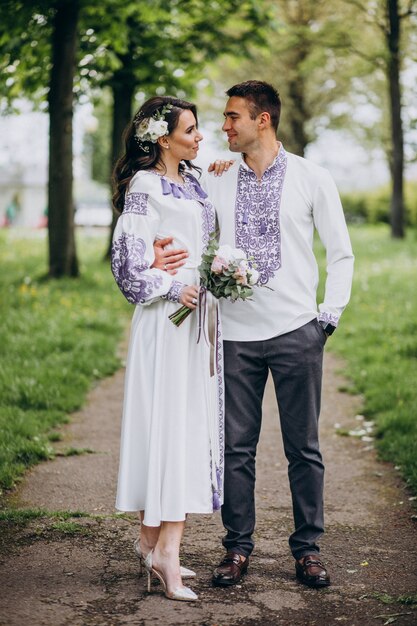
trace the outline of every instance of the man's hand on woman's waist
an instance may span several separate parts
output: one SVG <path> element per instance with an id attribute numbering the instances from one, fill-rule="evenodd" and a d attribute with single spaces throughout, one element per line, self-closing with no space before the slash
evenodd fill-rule
<path id="1" fill-rule="evenodd" d="M 186 263 L 186 260 L 189 256 L 187 250 L 183 249 L 164 249 L 173 242 L 173 237 L 167 237 L 165 238 L 156 240 L 153 245 L 155 257 L 151 267 L 154 268 L 166 271 L 170 274 L 173 275 L 177 274 L 178 269 Z"/>

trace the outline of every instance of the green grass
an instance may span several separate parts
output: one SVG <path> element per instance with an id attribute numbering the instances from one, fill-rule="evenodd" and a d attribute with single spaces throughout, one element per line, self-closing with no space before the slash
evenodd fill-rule
<path id="1" fill-rule="evenodd" d="M 371 597 L 376 599 L 380 601 L 384 604 L 388 604 L 389 605 L 394 604 L 413 605 L 417 605 L 417 594 L 405 594 L 395 597 L 390 595 L 385 592 L 375 592 L 371 594 L 367 594 L 361 597 Z"/>
<path id="2" fill-rule="evenodd" d="M 351 300 L 343 316 L 338 330 L 327 345 L 347 360 L 346 374 L 352 382 L 349 392 L 364 394 L 363 414 L 376 422 L 376 444 L 381 457 L 400 467 L 400 471 L 412 490 L 417 494 L 417 233 L 411 230 L 404 241 L 390 239 L 388 226 L 375 226 L 358 226 L 350 228 L 355 257 L 355 274 Z"/>
<path id="3" fill-rule="evenodd" d="M 82 234 L 78 235 L 78 253 L 80 258 L 82 275 L 80 279 L 43 280 L 46 269 L 46 239 L 37 231 L 11 230 L 0 232 L 0 261 L 2 270 L 0 276 L 0 488 L 11 488 L 28 467 L 53 455 L 51 443 L 59 438 L 54 428 L 68 420 L 68 414 L 80 408 L 92 383 L 115 372 L 120 365 L 116 349 L 132 310 L 118 291 L 107 263 L 101 261 L 105 244 L 105 236 L 95 237 Z"/>
<path id="4" fill-rule="evenodd" d="M 0 524 L 11 525 L 19 525 L 23 526 L 34 520 L 44 519 L 50 521 L 52 520 L 60 522 L 79 518 L 83 518 L 98 521 L 109 519 L 117 520 L 122 519 L 136 524 L 137 520 L 137 516 L 132 513 L 93 514 L 83 511 L 73 511 L 69 510 L 53 511 L 42 509 L 18 509 L 10 507 L 0 509 Z"/>
<path id="5" fill-rule="evenodd" d="M 55 451 L 55 456 L 67 457 L 72 456 L 78 456 L 86 454 L 94 454 L 94 450 L 93 450 L 89 448 L 78 448 L 70 447 L 70 448 L 56 452 Z M 49 440 L 49 435 L 48 438 Z"/>
<path id="6" fill-rule="evenodd" d="M 73 522 L 57 522 L 52 524 L 49 528 L 50 530 L 57 531 L 60 533 L 71 536 L 80 535 L 88 535 L 92 533 L 92 530 L 84 525 Z"/>
<path id="7" fill-rule="evenodd" d="M 6 509 L 0 510 L 0 522 L 17 525 L 16 524 L 23 525 L 33 520 L 45 518 L 63 521 L 74 518 L 94 518 L 94 516 L 82 511 L 49 511 L 42 509 L 15 509 L 10 508 Z"/>

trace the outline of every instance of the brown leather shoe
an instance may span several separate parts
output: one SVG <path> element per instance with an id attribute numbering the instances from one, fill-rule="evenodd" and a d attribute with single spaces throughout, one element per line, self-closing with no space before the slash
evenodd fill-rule
<path id="1" fill-rule="evenodd" d="M 214 586 L 230 586 L 238 583 L 246 572 L 249 564 L 249 557 L 243 557 L 243 561 L 241 558 L 242 555 L 232 551 L 229 551 L 221 562 L 214 571 L 212 581 Z"/>
<path id="2" fill-rule="evenodd" d="M 325 587 L 330 585 L 330 578 L 322 562 L 317 554 L 310 555 L 307 555 L 303 557 L 295 563 L 296 575 L 299 580 L 304 584 L 310 587 L 316 588 Z"/>

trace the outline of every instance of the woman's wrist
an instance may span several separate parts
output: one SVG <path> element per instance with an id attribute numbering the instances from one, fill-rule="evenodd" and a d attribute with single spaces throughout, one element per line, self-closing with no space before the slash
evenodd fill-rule
<path id="1" fill-rule="evenodd" d="M 187 285 L 179 281 L 173 280 L 170 288 L 166 295 L 163 297 L 171 302 L 179 303 L 180 301 L 181 294 L 184 289 Z"/>

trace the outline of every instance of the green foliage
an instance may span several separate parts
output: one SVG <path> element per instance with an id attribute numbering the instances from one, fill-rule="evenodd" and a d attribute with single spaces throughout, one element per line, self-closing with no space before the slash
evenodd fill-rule
<path id="1" fill-rule="evenodd" d="M 400 467 L 400 471 L 412 490 L 417 493 L 417 323 L 415 313 L 417 309 L 417 292 L 415 288 L 417 276 L 417 240 L 415 231 L 411 231 L 405 241 L 391 240 L 387 226 L 351 226 L 350 231 L 356 260 L 354 281 L 351 301 L 343 315 L 339 329 L 329 341 L 327 345 L 345 358 L 347 362 L 346 374 L 352 382 L 351 392 L 363 394 L 364 400 L 363 414 L 376 422 L 376 444 L 382 458 L 390 461 Z"/>
<path id="2" fill-rule="evenodd" d="M 84 150 L 88 155 L 88 159 L 91 163 L 91 178 L 96 181 L 105 185 L 109 185 L 110 171 L 110 163 L 111 145 L 110 141 L 111 135 L 111 126 L 112 122 L 111 117 L 112 110 L 111 95 L 108 89 L 104 89 L 101 93 L 101 99 L 95 104 L 94 111 L 94 116 L 97 121 L 97 127 L 87 132 L 84 138 Z"/>
<path id="3" fill-rule="evenodd" d="M 0 6 L 0 98 L 2 102 L 4 112 L 11 112 L 15 101 L 28 93 L 35 105 L 41 105 L 45 100 L 49 81 L 51 48 L 51 32 L 50 23 L 53 13 L 53 5 L 45 0 L 4 0 Z"/>
<path id="4" fill-rule="evenodd" d="M 382 148 L 388 156 L 392 153 L 387 81 L 387 50 L 385 37 L 386 25 L 385 3 L 362 0 L 336 0 L 330 3 L 323 0 L 272 0 L 264 4 L 270 7 L 272 15 L 268 28 L 265 32 L 265 45 L 252 51 L 245 59 L 223 58 L 210 70 L 217 83 L 217 92 L 223 92 L 225 86 L 249 78 L 263 79 L 275 85 L 279 91 L 283 102 L 282 117 L 279 134 L 288 149 L 302 155 L 305 145 L 316 140 L 325 129 L 343 129 L 355 138 L 361 145 Z M 403 109 L 403 122 L 405 133 L 405 147 L 407 158 L 415 159 L 415 148 L 412 144 L 414 133 L 410 133 L 416 122 L 412 103 L 416 98 L 416 80 L 403 80 Z M 412 73 L 417 51 L 416 17 L 415 12 L 402 20 L 402 37 L 400 54 L 404 61 L 404 68 Z M 401 13 L 407 14 L 408 2 L 399 0 Z"/>
<path id="5" fill-rule="evenodd" d="M 3 295 L 0 305 L 0 332 L 2 337 L 0 371 L 0 487 L 10 488 L 27 467 L 53 455 L 48 431 L 67 420 L 67 414 L 82 406 L 85 396 L 93 381 L 112 374 L 121 364 L 116 355 L 116 347 L 127 319 L 128 306 L 118 295 L 109 267 L 101 262 L 103 239 L 79 236 L 79 244 L 82 261 L 85 265 L 84 276 L 78 281 L 67 279 L 47 282 L 41 278 L 44 268 L 45 240 L 28 233 L 27 237 L 16 236 L 14 231 L 0 233 L 1 266 L 0 289 Z"/>
<path id="6" fill-rule="evenodd" d="M 221 5 L 217 0 L 208 3 L 204 0 L 141 0 L 134 2 L 130 0 L 103 0 L 99 3 L 88 0 L 81 0 L 80 6 L 78 64 L 73 92 L 82 101 L 86 96 L 100 98 L 100 88 L 121 83 L 132 83 L 134 88 L 140 88 L 143 94 L 171 92 L 180 96 L 197 88 L 196 73 L 211 59 L 224 52 L 245 53 L 248 40 L 260 42 L 262 27 L 267 24 L 268 16 L 259 0 L 233 0 Z M 47 100 L 50 68 L 52 21 L 57 3 L 44 0 L 5 0 L 0 7 L 0 96 L 9 108 L 24 94 L 38 104 Z"/>
<path id="7" fill-rule="evenodd" d="M 360 221 L 365 221 L 371 224 L 375 224 L 379 222 L 389 223 L 390 203 L 390 197 L 391 191 L 386 185 L 377 189 L 359 192 L 345 193 L 342 194 L 342 202 L 347 220 L 351 222 Z M 406 222 L 409 226 L 417 227 L 417 181 L 406 181 L 405 186 Z"/>
<path id="8" fill-rule="evenodd" d="M 228 85 L 251 77 L 271 82 L 279 91 L 283 104 L 279 135 L 288 149 L 302 156 L 306 145 L 316 139 L 324 128 L 352 125 L 352 114 L 344 105 L 350 91 L 351 69 L 347 62 L 349 43 L 347 23 L 354 29 L 361 29 L 361 20 L 352 18 L 352 10 L 341 0 L 331 3 L 321 0 L 280 0 L 266 3 L 270 8 L 272 17 L 265 35 L 265 45 L 251 49 L 251 55 L 241 62 L 232 57 L 222 60 L 221 64 L 215 66 L 213 72 L 220 84 L 226 80 Z M 358 67 L 353 74 L 358 78 Z"/>

